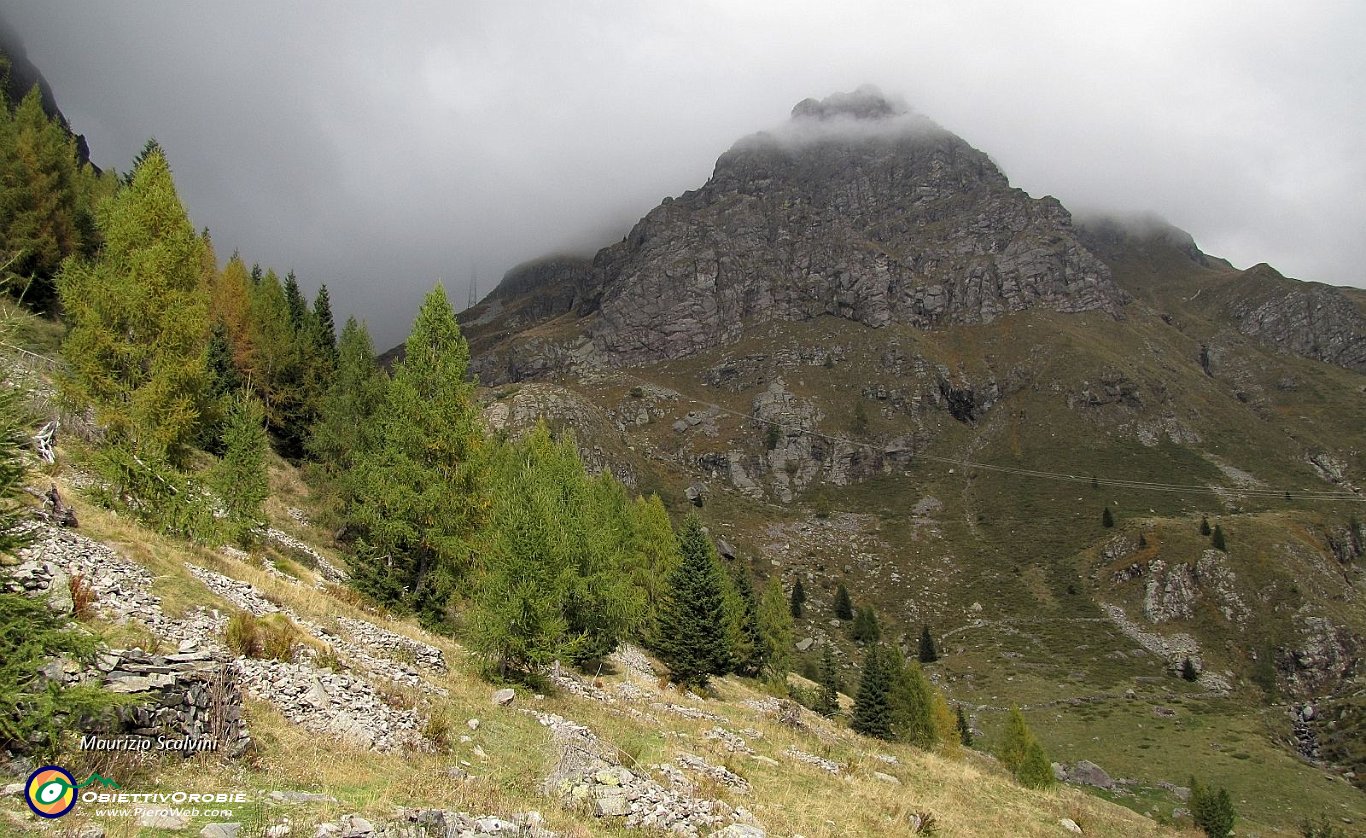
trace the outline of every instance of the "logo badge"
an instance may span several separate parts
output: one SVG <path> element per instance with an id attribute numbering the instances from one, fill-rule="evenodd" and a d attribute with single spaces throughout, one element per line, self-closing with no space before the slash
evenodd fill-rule
<path id="1" fill-rule="evenodd" d="M 76 783 L 73 776 L 63 768 L 56 766 L 45 766 L 33 772 L 29 777 L 26 784 L 26 801 L 33 812 L 41 817 L 51 819 L 60 817 L 68 813 L 76 803 Z"/>

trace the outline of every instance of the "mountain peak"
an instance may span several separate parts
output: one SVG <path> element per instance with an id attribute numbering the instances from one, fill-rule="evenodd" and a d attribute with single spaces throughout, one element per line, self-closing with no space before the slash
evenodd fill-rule
<path id="1" fill-rule="evenodd" d="M 876 120 L 897 117 L 909 113 L 910 109 L 903 101 L 887 97 L 876 86 L 864 84 L 852 92 L 832 94 L 821 100 L 807 98 L 796 104 L 790 113 L 793 119 L 804 119 L 827 120 L 841 117 L 862 120 Z"/>

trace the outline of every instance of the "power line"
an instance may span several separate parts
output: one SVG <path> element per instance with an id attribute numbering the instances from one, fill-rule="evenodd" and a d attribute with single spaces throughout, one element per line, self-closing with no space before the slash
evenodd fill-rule
<path id="1" fill-rule="evenodd" d="M 752 422 L 851 446 L 883 455 L 905 453 L 911 457 L 969 469 L 976 469 L 1017 476 L 1145 491 L 1175 493 L 1194 492 L 1237 495 L 1266 498 L 1283 498 L 1288 495 L 1302 499 L 1366 503 L 1366 498 L 1353 491 L 1345 491 L 1228 487 L 1143 481 L 1089 475 L 1085 476 L 1042 470 L 999 465 L 900 449 L 893 449 L 762 418 L 730 409 L 716 403 L 686 395 L 673 388 L 664 387 L 624 371 L 616 370 L 617 374 L 631 381 L 677 394 L 683 400 Z"/>

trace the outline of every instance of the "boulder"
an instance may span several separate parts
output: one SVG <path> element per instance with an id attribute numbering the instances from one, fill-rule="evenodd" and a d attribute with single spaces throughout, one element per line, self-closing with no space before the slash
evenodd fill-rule
<path id="1" fill-rule="evenodd" d="M 1076 763 L 1069 772 L 1071 782 L 1106 789 L 1112 789 L 1115 784 L 1112 778 L 1099 766 L 1087 760 L 1083 760 Z"/>
<path id="2" fill-rule="evenodd" d="M 494 692 L 491 698 L 492 705 L 501 706 L 507 706 L 513 703 L 515 699 L 515 691 L 511 688 L 503 688 Z"/>
<path id="3" fill-rule="evenodd" d="M 240 823 L 233 822 L 231 823 L 212 823 L 207 825 L 200 831 L 199 835 L 203 838 L 236 838 L 242 827 Z"/>
<path id="4" fill-rule="evenodd" d="M 1073 820 L 1069 818 L 1061 818 L 1059 822 L 1062 827 L 1068 831 L 1077 834 L 1081 834 L 1083 829 Z"/>

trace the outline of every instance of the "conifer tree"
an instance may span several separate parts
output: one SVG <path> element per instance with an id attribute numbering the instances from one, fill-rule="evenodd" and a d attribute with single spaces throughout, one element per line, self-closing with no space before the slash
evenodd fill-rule
<path id="1" fill-rule="evenodd" d="M 822 654 L 819 672 L 820 676 L 820 689 L 817 696 L 816 711 L 826 716 L 832 716 L 839 712 L 838 694 L 840 687 L 839 680 L 832 651 L 831 644 L 825 643 L 822 648 Z"/>
<path id="2" fill-rule="evenodd" d="M 254 365 L 246 372 L 250 385 L 262 401 L 271 434 L 279 439 L 285 434 L 299 396 L 297 375 L 298 363 L 285 293 L 274 271 L 270 270 L 253 286 L 250 305 L 251 346 Z"/>
<path id="3" fill-rule="evenodd" d="M 588 503 L 587 480 L 571 440 L 554 441 L 542 423 L 525 440 L 501 446 L 491 457 L 488 525 L 481 530 L 477 541 L 481 572 L 475 587 L 474 606 L 468 621 L 470 645 L 506 676 L 510 670 L 525 673 L 559 658 L 579 659 L 597 639 L 570 624 L 583 581 L 581 571 L 582 555 L 596 546 L 591 542 L 592 524 L 583 510 Z"/>
<path id="4" fill-rule="evenodd" d="M 765 588 L 758 607 L 758 622 L 760 639 L 763 645 L 765 664 L 775 679 L 783 683 L 791 668 L 794 633 L 789 601 L 783 592 L 780 581 L 775 575 Z"/>
<path id="5" fill-rule="evenodd" d="M 694 686 L 705 686 L 710 677 L 728 672 L 731 668 L 723 572 L 712 546 L 696 517 L 688 516 L 678 537 L 681 561 L 669 578 L 669 590 L 661 604 L 655 636 L 655 649 L 678 683 Z"/>
<path id="6" fill-rule="evenodd" d="M 932 748 L 938 740 L 933 711 L 933 689 L 917 661 L 906 664 L 899 653 L 893 653 L 892 664 L 892 694 L 893 730 L 897 738 L 921 748 Z"/>
<path id="7" fill-rule="evenodd" d="M 924 625 L 919 642 L 918 659 L 923 664 L 933 663 L 937 661 L 939 657 L 931 634 L 928 625 Z"/>
<path id="8" fill-rule="evenodd" d="M 27 508 L 17 500 L 23 488 L 27 468 L 23 453 L 28 444 L 26 429 L 20 411 L 21 390 L 8 386 L 0 389 L 0 555 L 8 555 L 28 540 L 25 535 L 27 531 L 25 524 L 29 517 Z"/>
<path id="9" fill-rule="evenodd" d="M 1189 802 L 1192 819 L 1197 827 L 1203 830 L 1209 838 L 1227 838 L 1232 831 L 1236 816 L 1228 792 L 1222 788 L 1217 791 L 1198 782 L 1192 777 L 1189 783 L 1190 790 Z"/>
<path id="10" fill-rule="evenodd" d="M 1191 658 L 1186 656 L 1182 663 L 1181 672 L 1182 678 L 1190 683 L 1198 680 L 1198 674 Z"/>
<path id="11" fill-rule="evenodd" d="M 852 638 L 857 642 L 865 645 L 878 643 L 881 637 L 880 628 L 875 611 L 871 606 L 865 606 L 857 609 L 852 628 Z"/>
<path id="12" fill-rule="evenodd" d="M 681 561 L 676 538 L 666 510 L 657 495 L 636 498 L 629 511 L 631 527 L 631 547 L 627 554 L 626 573 L 632 586 L 643 594 L 643 609 L 634 626 L 628 628 L 628 633 L 648 646 L 654 645 L 652 635 L 660 609 L 667 595 L 669 579 Z"/>
<path id="13" fill-rule="evenodd" d="M 610 654 L 629 628 L 638 624 L 645 610 L 645 592 L 633 585 L 628 569 L 632 538 L 629 502 L 624 487 L 606 470 L 592 479 L 587 477 L 572 434 L 566 434 L 559 442 L 564 471 L 556 484 L 569 505 L 560 517 L 579 541 L 574 553 L 574 586 L 568 593 L 566 613 L 570 630 L 583 638 L 581 648 L 569 658 L 578 664 Z M 580 500 L 574 501 L 570 487 L 582 492 Z"/>
<path id="14" fill-rule="evenodd" d="M 215 323 L 211 329 L 206 361 L 207 371 L 207 385 L 205 393 L 205 403 L 201 407 L 201 447 L 210 452 L 219 455 L 223 454 L 223 426 L 231 406 L 231 399 L 241 387 L 241 382 L 232 359 L 232 352 L 223 323 Z"/>
<path id="15" fill-rule="evenodd" d="M 803 608 L 806 598 L 801 579 L 796 577 L 792 591 L 790 602 L 790 615 L 794 618 L 800 618 L 803 612 Z"/>
<path id="16" fill-rule="evenodd" d="M 848 620 L 853 619 L 854 615 L 851 601 L 845 585 L 842 582 L 838 585 L 834 601 L 834 613 L 837 618 L 843 620 Z"/>
<path id="17" fill-rule="evenodd" d="M 1031 788 L 1044 788 L 1053 784 L 1054 780 L 1050 765 L 1038 741 L 1029 729 L 1017 706 L 1010 711 L 998 754 L 999 758 L 1012 772 L 1021 784 Z"/>
<path id="18" fill-rule="evenodd" d="M 1211 528 L 1209 523 L 1207 517 L 1202 515 L 1199 531 L 1201 535 L 1207 537 L 1211 535 Z"/>
<path id="19" fill-rule="evenodd" d="M 313 332 L 313 343 L 330 368 L 335 370 L 338 360 L 338 340 L 327 285 L 323 282 L 315 296 L 310 322 Z"/>
<path id="20" fill-rule="evenodd" d="M 1103 527 L 1108 528 L 1112 528 L 1115 524 L 1115 520 L 1113 514 L 1108 506 L 1106 506 L 1103 511 L 1101 522 Z"/>
<path id="21" fill-rule="evenodd" d="M 0 243 L 14 256 L 6 270 L 21 281 L 13 283 L 29 304 L 40 309 L 48 309 L 54 298 L 53 279 L 64 257 L 85 251 L 86 238 L 95 239 L 88 195 L 95 179 L 92 172 L 79 166 L 74 138 L 57 119 L 50 119 L 43 110 L 39 88 L 35 85 L 12 112 L 0 103 Z"/>
<path id="22" fill-rule="evenodd" d="M 96 259 L 75 258 L 65 263 L 57 284 L 70 329 L 62 351 L 70 366 L 63 393 L 78 406 L 93 406 L 110 442 L 158 459 L 182 460 L 195 436 L 207 381 L 206 356 L 209 334 L 206 293 L 202 283 L 202 242 L 188 221 L 164 157 L 155 150 L 133 171 L 130 185 L 102 205 L 97 225 L 105 243 Z"/>
<path id="23" fill-rule="evenodd" d="M 731 657 L 733 670 L 736 674 L 749 677 L 757 676 L 762 670 L 766 662 L 766 649 L 760 634 L 758 615 L 758 604 L 748 570 L 742 564 L 737 564 L 729 575 L 729 583 L 725 595 L 728 631 L 730 638 Z"/>
<path id="24" fill-rule="evenodd" d="M 894 739 L 892 694 L 893 663 L 890 652 L 878 644 L 868 650 L 852 712 L 850 725 L 853 730 L 866 736 L 888 740 Z"/>
<path id="25" fill-rule="evenodd" d="M 971 748 L 973 744 L 973 740 L 971 728 L 963 711 L 961 704 L 956 707 L 956 728 L 959 738 L 960 744 L 964 747 Z"/>
<path id="26" fill-rule="evenodd" d="M 253 539 L 253 533 L 266 522 L 262 507 L 269 494 L 269 486 L 266 459 L 270 446 L 264 426 L 264 413 L 258 400 L 246 393 L 233 399 L 226 418 L 223 435 L 224 456 L 214 470 L 212 482 L 223 500 L 230 532 L 239 545 L 248 546 Z"/>
<path id="27" fill-rule="evenodd" d="M 467 379 L 469 351 L 444 292 L 438 285 L 424 300 L 406 344 L 405 357 L 396 364 L 379 413 L 375 450 L 364 454 L 357 464 L 357 499 L 353 507 L 353 521 L 362 536 L 352 578 L 357 587 L 384 603 L 414 609 L 428 625 L 445 620 L 447 600 L 467 574 L 471 560 L 470 539 L 488 504 L 478 465 L 483 442 L 472 380 Z"/>
<path id="28" fill-rule="evenodd" d="M 337 370 L 330 387 L 321 400 L 318 420 L 311 430 L 307 445 L 308 452 L 320 464 L 345 512 L 357 497 L 354 468 L 363 458 L 374 454 L 377 448 L 379 415 L 386 396 L 387 378 L 376 362 L 374 348 L 365 325 L 350 317 L 343 328 L 339 343 Z"/>
<path id="29" fill-rule="evenodd" d="M 305 329 L 308 310 L 306 303 L 294 272 L 292 270 L 287 273 L 283 288 L 288 313 L 289 321 L 292 331 L 297 334 Z"/>
<path id="30" fill-rule="evenodd" d="M 222 327 L 231 349 L 233 365 L 243 378 L 252 375 L 256 369 L 252 338 L 253 325 L 251 319 L 253 285 L 246 267 L 238 255 L 234 254 L 212 281 L 210 308 L 212 319 Z"/>
<path id="31" fill-rule="evenodd" d="M 1225 537 L 1221 525 L 1216 524 L 1212 532 L 1211 543 L 1215 549 L 1226 552 L 1227 548 Z"/>

